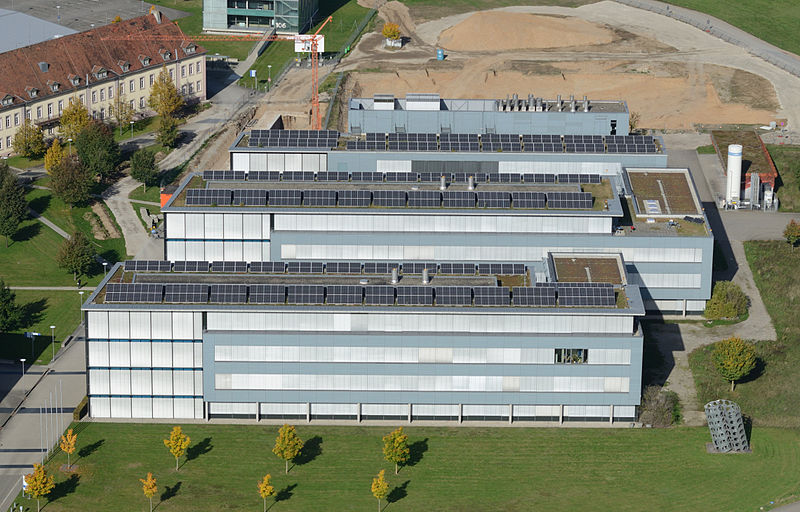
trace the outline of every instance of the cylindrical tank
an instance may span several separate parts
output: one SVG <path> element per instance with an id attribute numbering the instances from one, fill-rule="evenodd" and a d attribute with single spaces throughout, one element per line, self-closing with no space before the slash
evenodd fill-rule
<path id="1" fill-rule="evenodd" d="M 738 144 L 732 144 L 728 146 L 727 175 L 726 198 L 727 204 L 734 204 L 739 203 L 741 190 L 741 177 L 742 155 L 742 146 Z"/>

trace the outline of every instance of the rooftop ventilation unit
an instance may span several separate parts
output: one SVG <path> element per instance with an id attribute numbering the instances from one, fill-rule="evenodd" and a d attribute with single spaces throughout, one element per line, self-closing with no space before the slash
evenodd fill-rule
<path id="1" fill-rule="evenodd" d="M 423 110 L 430 111 L 436 111 L 440 110 L 440 98 L 438 94 L 428 93 L 408 93 L 406 96 L 406 109 L 410 111 L 414 110 L 415 111 Z"/>
<path id="2" fill-rule="evenodd" d="M 375 94 L 373 97 L 373 106 L 374 110 L 394 110 L 395 106 L 395 99 L 393 95 L 385 94 Z"/>

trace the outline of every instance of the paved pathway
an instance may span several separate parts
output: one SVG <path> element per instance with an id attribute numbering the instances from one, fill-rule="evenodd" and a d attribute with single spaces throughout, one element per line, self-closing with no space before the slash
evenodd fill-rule
<path id="1" fill-rule="evenodd" d="M 45 291 L 92 291 L 96 288 L 94 287 L 59 286 L 9 286 L 10 289 L 15 290 Z"/>
<path id="2" fill-rule="evenodd" d="M 72 237 L 66 232 L 60 228 L 51 221 L 42 216 L 34 210 L 28 207 L 28 214 L 35 219 L 41 222 L 52 229 L 58 234 L 62 237 L 66 239 L 70 239 Z"/>

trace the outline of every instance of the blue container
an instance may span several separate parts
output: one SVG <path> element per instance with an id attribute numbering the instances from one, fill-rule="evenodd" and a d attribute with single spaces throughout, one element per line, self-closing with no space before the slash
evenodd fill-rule
<path id="1" fill-rule="evenodd" d="M 443 49 L 437 49 L 437 60 L 441 61 L 444 60 L 444 53 Z"/>

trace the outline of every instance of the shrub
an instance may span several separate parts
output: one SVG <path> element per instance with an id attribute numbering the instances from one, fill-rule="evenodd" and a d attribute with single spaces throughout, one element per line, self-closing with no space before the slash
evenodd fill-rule
<path id="1" fill-rule="evenodd" d="M 639 420 L 643 423 L 652 425 L 655 427 L 667 427 L 674 424 L 679 424 L 681 420 L 681 409 L 679 400 L 677 394 L 671 391 L 663 391 L 660 386 L 652 385 L 645 388 L 642 397 L 642 403 L 640 407 L 640 411 Z"/>
<path id="2" fill-rule="evenodd" d="M 719 281 L 714 286 L 711 299 L 707 304 L 704 314 L 706 318 L 711 320 L 728 319 L 734 319 L 744 315 L 747 311 L 748 302 L 746 296 L 737 284 L 727 281 Z"/>

